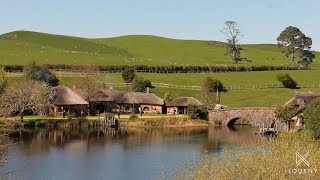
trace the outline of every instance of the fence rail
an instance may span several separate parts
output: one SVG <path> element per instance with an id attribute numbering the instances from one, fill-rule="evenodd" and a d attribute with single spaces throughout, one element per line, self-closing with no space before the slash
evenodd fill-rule
<path id="1" fill-rule="evenodd" d="M 281 84 L 263 84 L 259 85 L 237 85 L 225 87 L 225 89 L 229 91 L 232 90 L 249 90 L 266 89 L 279 88 L 283 88 L 285 87 Z M 196 86 L 178 85 L 162 83 L 153 83 L 151 84 L 155 87 L 167 88 L 178 89 L 194 90 L 198 91 L 201 90 L 201 86 Z M 302 84 L 297 87 L 299 88 L 320 88 L 320 84 Z M 130 86 L 132 84 L 130 83 L 107 83 L 107 85 L 118 87 Z"/>

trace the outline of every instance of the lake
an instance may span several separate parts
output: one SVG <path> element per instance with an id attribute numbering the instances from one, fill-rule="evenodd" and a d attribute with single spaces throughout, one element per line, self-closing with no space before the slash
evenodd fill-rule
<path id="1" fill-rule="evenodd" d="M 251 144 L 258 140 L 259 136 L 255 135 L 256 129 L 250 126 L 237 126 L 231 129 L 226 127 L 200 127 L 168 128 L 130 128 L 108 129 L 79 129 L 75 130 L 67 129 L 25 129 L 12 135 L 15 143 L 9 148 L 9 162 L 4 167 L 7 171 L 12 170 L 18 170 L 18 174 L 11 179 L 31 179 L 29 180 L 46 179 L 50 180 L 65 179 L 83 180 L 88 179 L 108 179 L 112 180 L 133 179 L 160 179 L 163 174 L 168 175 L 181 163 L 191 160 L 197 161 L 200 157 L 202 153 L 207 152 L 211 155 L 218 155 L 228 146 L 238 146 L 242 144 Z"/>

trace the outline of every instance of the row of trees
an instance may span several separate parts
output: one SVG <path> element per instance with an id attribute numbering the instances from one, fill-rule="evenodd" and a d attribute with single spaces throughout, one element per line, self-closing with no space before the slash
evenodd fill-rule
<path id="1" fill-rule="evenodd" d="M 291 57 L 292 67 L 294 67 L 296 63 L 294 59 L 299 58 L 298 62 L 301 66 L 306 67 L 311 63 L 315 57 L 311 50 L 312 40 L 311 38 L 306 36 L 299 28 L 292 26 L 288 26 L 281 32 L 277 39 L 277 43 L 279 47 L 283 47 L 283 52 L 286 57 Z M 244 50 L 239 44 L 239 40 L 243 37 L 237 23 L 234 21 L 225 21 L 224 27 L 221 31 L 227 38 L 227 42 L 225 46 L 226 48 L 226 53 L 234 63 L 238 63 L 240 61 L 247 59 L 241 56 L 241 51 Z"/>

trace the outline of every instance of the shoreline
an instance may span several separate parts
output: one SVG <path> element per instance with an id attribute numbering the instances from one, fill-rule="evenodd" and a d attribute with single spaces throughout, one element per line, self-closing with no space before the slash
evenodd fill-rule
<path id="1" fill-rule="evenodd" d="M 22 122 L 18 120 L 17 121 L 14 117 L 10 117 L 12 118 L 0 119 L 0 128 L 30 128 L 34 127 L 51 128 L 90 128 L 105 127 L 109 127 L 102 118 L 100 121 L 95 118 L 84 118 L 70 119 L 64 118 L 66 119 L 60 118 L 39 118 L 41 117 L 33 118 L 25 118 Z M 154 116 L 151 118 L 140 118 L 131 120 L 129 119 L 122 119 L 118 120 L 118 127 L 139 127 L 143 128 L 150 127 L 202 127 L 215 126 L 209 123 L 209 121 L 205 120 L 194 120 L 186 117 L 180 116 L 177 117 L 173 116 L 168 117 L 160 116 Z"/>

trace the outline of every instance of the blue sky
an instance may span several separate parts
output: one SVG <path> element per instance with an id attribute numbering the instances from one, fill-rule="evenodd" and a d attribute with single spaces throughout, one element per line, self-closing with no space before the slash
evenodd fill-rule
<path id="1" fill-rule="evenodd" d="M 280 32 L 287 26 L 291 25 L 299 27 L 305 34 L 313 39 L 313 49 L 320 50 L 320 38 L 318 18 L 320 17 L 320 1 L 316 0 L 206 0 L 27 0 L 0 0 L 0 34 L 17 30 L 27 30 L 85 37 L 111 37 L 132 34 L 146 34 L 162 36 L 173 38 L 184 39 L 225 40 L 225 38 L 219 31 L 223 26 L 224 22 L 228 20 L 233 20 L 238 22 L 240 29 L 244 35 L 240 43 L 276 43 L 276 39 Z"/>

